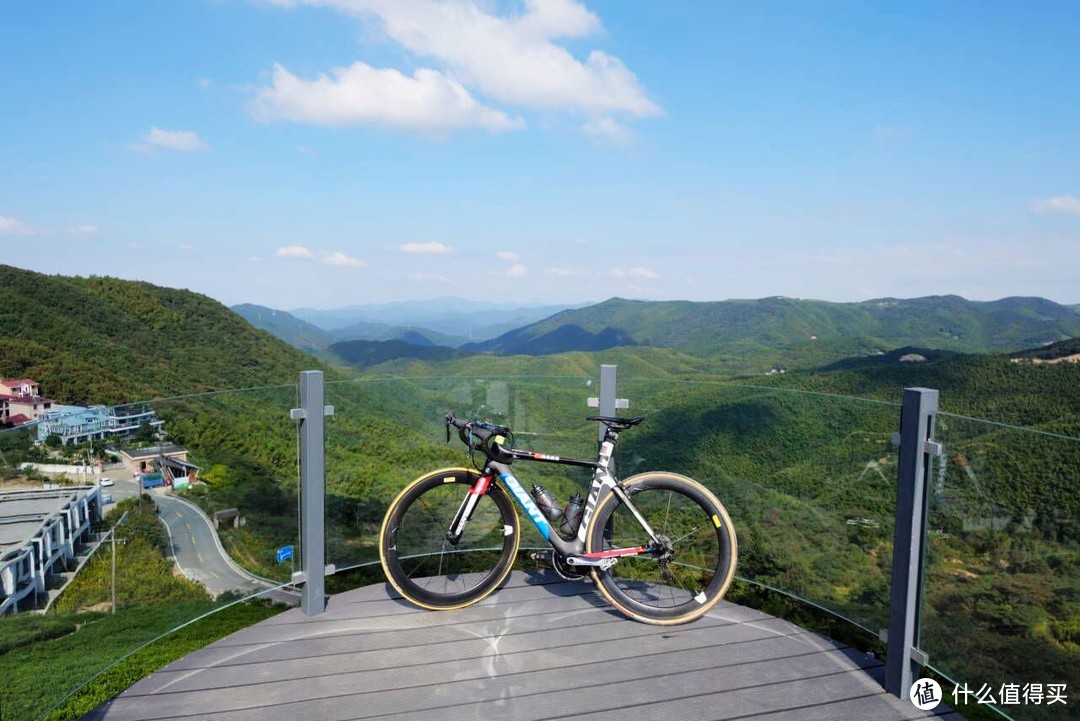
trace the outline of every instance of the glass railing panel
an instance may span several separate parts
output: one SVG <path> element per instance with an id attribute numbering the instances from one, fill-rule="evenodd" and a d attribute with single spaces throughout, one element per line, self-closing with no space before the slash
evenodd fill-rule
<path id="1" fill-rule="evenodd" d="M 621 437 L 617 463 L 621 477 L 647 470 L 670 470 L 695 478 L 712 490 L 726 507 L 736 528 L 740 546 L 737 577 L 780 591 L 829 611 L 875 634 L 887 626 L 897 471 L 897 449 L 891 444 L 899 419 L 899 405 L 835 396 L 770 388 L 667 380 L 643 381 L 620 378 L 618 395 L 629 400 L 630 408 L 620 413 L 647 416 L 646 423 Z"/>
<path id="2" fill-rule="evenodd" d="M 1067 717 L 1080 683 L 1080 498 L 1080 438 L 1073 436 L 1075 425 L 1063 433 L 1013 427 L 943 413 L 938 415 L 935 437 L 946 447 L 930 480 L 930 503 L 920 646 L 929 656 L 929 664 L 963 690 L 971 691 L 970 702 L 990 703 L 991 698 L 999 710 L 1015 719 L 1058 719 Z M 1062 693 L 1069 696 L 1065 705 L 1051 700 Z"/>
<path id="3" fill-rule="evenodd" d="M 597 447 L 596 425 L 583 420 L 596 411 L 588 407 L 585 400 L 596 393 L 596 378 L 578 377 L 463 377 L 362 380 L 327 384 L 326 403 L 335 407 L 334 417 L 327 419 L 327 561 L 340 571 L 378 561 L 377 538 L 383 516 L 391 500 L 411 481 L 432 470 L 449 467 L 471 467 L 483 457 L 472 458 L 455 434 L 447 444 L 444 416 L 451 409 L 458 417 L 481 419 L 513 428 L 515 447 L 566 456 L 595 459 Z M 531 464 L 521 469 L 523 484 L 540 483 L 564 501 L 575 491 L 584 492 L 590 477 L 587 472 L 560 466 Z M 538 546 L 543 540 L 529 524 L 524 524 L 523 547 Z"/>
<path id="4" fill-rule="evenodd" d="M 33 427 L 0 432 L 0 513 L 20 523 L 5 523 L 0 556 L 0 676 L 3 719 L 41 719 L 60 707 L 75 718 L 157 667 L 230 631 L 280 610 L 238 602 L 257 597 L 285 603 L 296 597 L 281 586 L 289 577 L 288 565 L 275 563 L 277 549 L 297 542 L 296 426 L 288 411 L 297 405 L 295 385 L 204 394 L 112 407 L 60 408 Z M 140 649 L 177 630 L 168 643 Z M 128 670 L 109 671 L 119 661 Z"/>

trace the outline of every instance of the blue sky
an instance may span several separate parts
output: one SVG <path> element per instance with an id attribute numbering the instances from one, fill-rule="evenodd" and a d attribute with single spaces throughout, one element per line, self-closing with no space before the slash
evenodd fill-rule
<path id="1" fill-rule="evenodd" d="M 1080 2 L 718 2 L 414 0 L 100 0 L 84 3 L 0 0 L 0 262 L 49 273 L 117 276 L 199 291 L 228 304 L 252 302 L 279 308 L 322 307 L 452 295 L 517 304 L 578 302 L 612 297 L 712 300 L 780 295 L 840 301 L 953 293 L 981 301 L 1022 294 L 1080 303 Z"/>

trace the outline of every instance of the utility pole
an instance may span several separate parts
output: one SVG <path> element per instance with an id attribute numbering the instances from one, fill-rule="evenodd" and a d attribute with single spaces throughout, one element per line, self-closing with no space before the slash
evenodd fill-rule
<path id="1" fill-rule="evenodd" d="M 112 553 L 111 564 L 111 613 L 116 614 L 116 551 L 115 526 L 111 531 L 111 549 Z"/>
<path id="2" fill-rule="evenodd" d="M 111 544 L 111 613 L 116 614 L 116 538 L 115 534 L 118 527 L 126 520 L 128 514 L 126 511 L 109 531 Z"/>

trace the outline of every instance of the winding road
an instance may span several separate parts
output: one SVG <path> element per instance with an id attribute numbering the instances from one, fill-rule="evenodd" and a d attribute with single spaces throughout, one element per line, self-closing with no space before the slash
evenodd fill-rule
<path id="1" fill-rule="evenodd" d="M 169 533 L 173 559 L 184 576 L 203 585 L 215 596 L 230 591 L 240 592 L 246 596 L 270 589 L 273 585 L 246 572 L 232 560 L 222 546 L 210 519 L 195 505 L 166 494 L 161 488 L 145 492 L 152 498 Z M 139 494 L 138 483 L 114 472 L 105 474 L 114 480 L 114 485 L 102 489 L 116 501 Z M 295 605 L 299 600 L 298 594 L 277 588 L 262 595 L 266 598 Z"/>

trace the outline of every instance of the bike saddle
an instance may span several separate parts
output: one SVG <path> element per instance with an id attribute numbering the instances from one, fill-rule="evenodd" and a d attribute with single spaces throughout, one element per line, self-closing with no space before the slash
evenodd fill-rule
<path id="1" fill-rule="evenodd" d="M 617 430 L 624 430 L 634 426 L 644 421 L 646 417 L 642 416 L 631 418 L 627 418 L 607 416 L 592 416 L 585 419 L 588 421 L 597 421 L 603 423 L 609 428 Z"/>

